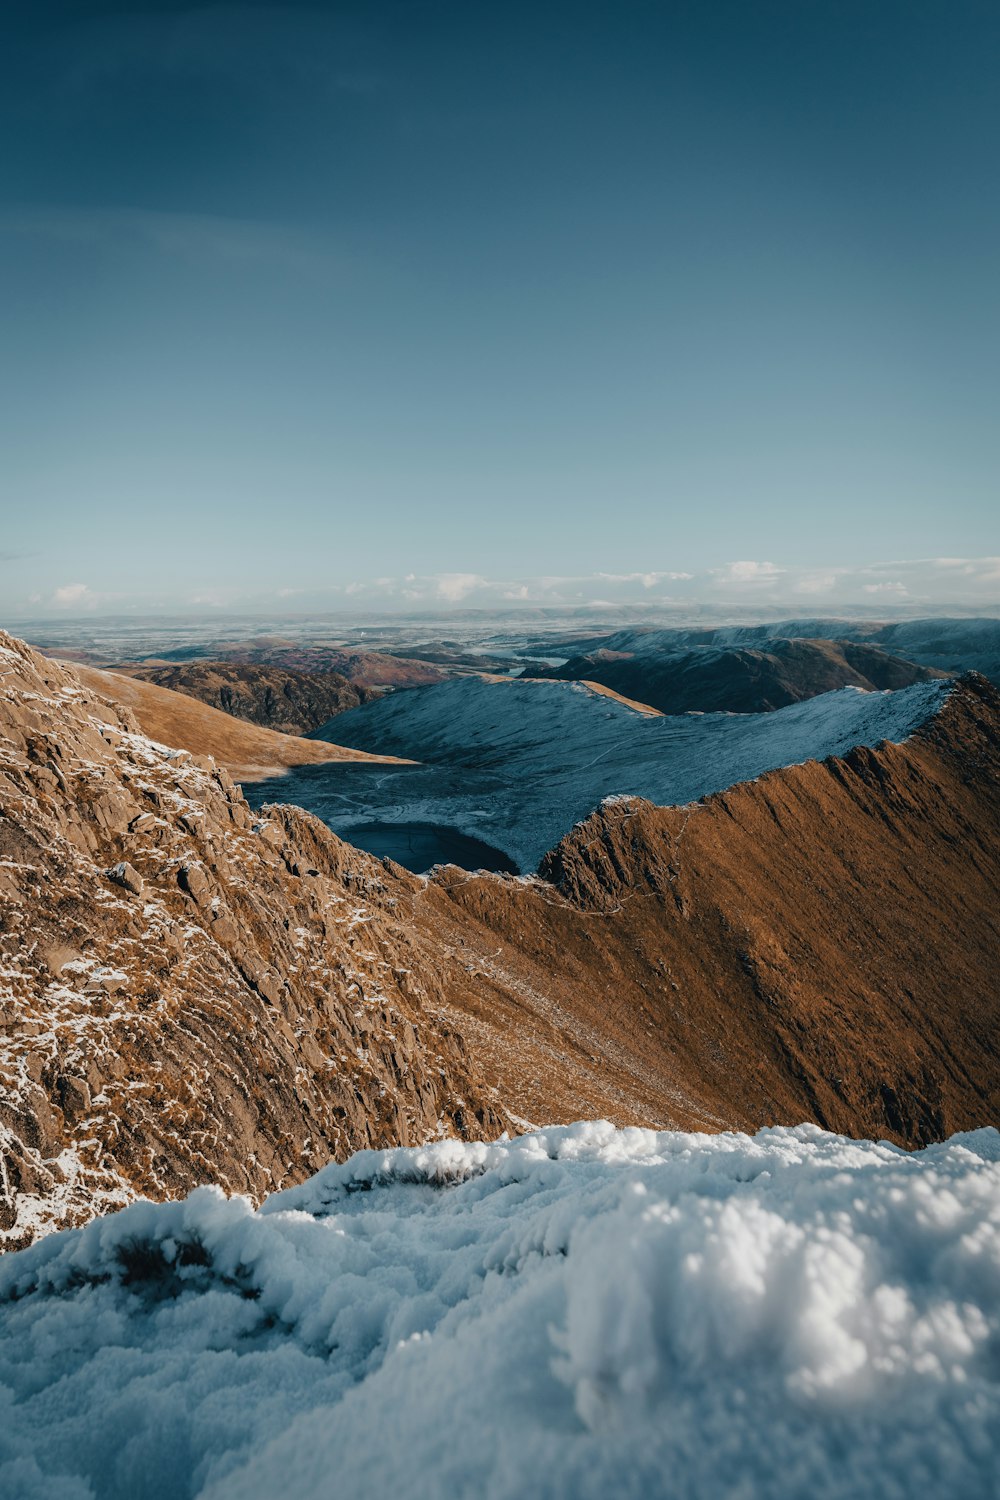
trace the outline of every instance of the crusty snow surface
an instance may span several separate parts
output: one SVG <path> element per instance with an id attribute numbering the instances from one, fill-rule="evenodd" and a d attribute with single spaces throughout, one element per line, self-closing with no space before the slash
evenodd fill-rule
<path id="1" fill-rule="evenodd" d="M 394 693 L 337 717 L 328 728 L 340 743 L 431 763 L 421 768 L 381 768 L 363 781 L 354 802 L 328 799 L 349 782 L 338 767 L 310 768 L 282 783 L 282 796 L 315 810 L 349 841 L 351 827 L 377 818 L 384 822 L 429 822 L 454 827 L 508 853 L 525 873 L 535 870 L 543 855 L 608 795 L 640 795 L 661 806 L 687 803 L 778 767 L 845 753 L 856 746 L 904 740 L 942 705 L 952 685 L 946 682 L 921 683 L 895 692 L 866 693 L 850 686 L 771 713 L 658 716 L 641 713 L 579 683 L 520 679 L 500 681 L 468 677 Z M 465 782 L 455 778 L 455 767 L 466 770 Z"/>
<path id="2" fill-rule="evenodd" d="M 406 1497 L 562 1500 L 655 1497 L 830 1500 L 995 1497 L 1000 1466 L 1000 1134 L 984 1129 L 916 1153 L 828 1135 L 813 1127 L 764 1130 L 757 1137 L 646 1132 L 593 1123 L 547 1130 L 490 1146 L 443 1141 L 420 1149 L 362 1153 L 253 1209 L 204 1187 L 182 1203 L 134 1205 L 0 1260 L 0 1494 L 20 1500 L 130 1500 Z"/>

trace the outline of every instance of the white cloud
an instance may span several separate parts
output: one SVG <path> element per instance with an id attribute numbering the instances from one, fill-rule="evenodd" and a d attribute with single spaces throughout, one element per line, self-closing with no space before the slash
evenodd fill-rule
<path id="1" fill-rule="evenodd" d="M 89 610 L 95 608 L 99 601 L 99 597 L 85 583 L 74 583 L 58 587 L 53 594 L 52 603 L 59 608 L 84 608 Z"/>
<path id="2" fill-rule="evenodd" d="M 827 574 L 813 574 L 802 577 L 792 586 L 795 593 L 807 595 L 826 593 L 833 589 L 837 582 L 837 575 L 833 573 Z"/>
<path id="3" fill-rule="evenodd" d="M 446 602 L 453 603 L 459 602 L 477 589 L 488 585 L 488 580 L 480 575 L 469 573 L 446 573 L 436 576 L 435 590 L 438 597 Z"/>
<path id="4" fill-rule="evenodd" d="M 619 574 L 602 572 L 595 575 L 597 579 L 616 584 L 639 583 L 644 589 L 648 590 L 665 581 L 689 581 L 695 576 L 689 572 L 666 571 L 649 571 L 624 573 Z"/>
<path id="5" fill-rule="evenodd" d="M 710 570 L 717 583 L 723 585 L 742 585 L 772 582 L 783 574 L 785 570 L 768 561 L 759 561 L 743 560 L 733 562 L 723 567 Z"/>

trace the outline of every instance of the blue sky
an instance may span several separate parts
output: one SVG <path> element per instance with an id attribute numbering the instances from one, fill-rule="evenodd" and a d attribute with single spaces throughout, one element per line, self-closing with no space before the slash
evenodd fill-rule
<path id="1" fill-rule="evenodd" d="M 0 289 L 4 309 L 0 375 L 0 601 L 8 617 L 99 609 L 362 604 L 568 597 L 711 597 L 991 601 L 999 600 L 1000 200 L 994 186 L 1000 147 L 1000 12 L 994 3 L 824 0 L 489 4 L 163 5 L 11 4 L 0 68 Z"/>

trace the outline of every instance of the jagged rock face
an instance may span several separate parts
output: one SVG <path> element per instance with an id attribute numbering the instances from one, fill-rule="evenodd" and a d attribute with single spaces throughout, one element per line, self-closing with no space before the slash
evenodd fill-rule
<path id="1" fill-rule="evenodd" d="M 707 648 L 670 652 L 624 652 L 604 648 L 572 658 L 561 666 L 529 670 L 521 675 L 596 682 L 620 694 L 666 713 L 715 712 L 753 713 L 773 710 L 846 686 L 870 690 L 894 690 L 947 674 L 892 655 L 875 645 L 860 642 L 793 639 L 775 640 L 761 647 Z"/>
<path id="2" fill-rule="evenodd" d="M 416 880 L 340 843 L 321 823 L 292 807 L 252 814 L 227 773 L 210 760 L 157 746 L 141 735 L 131 715 L 82 686 L 75 675 L 0 634 L 0 1247 L 22 1244 L 43 1228 L 66 1224 L 145 1194 L 163 1198 L 207 1179 L 257 1197 L 361 1146 L 423 1140 L 441 1133 L 497 1134 L 507 1119 L 466 1058 L 462 1041 L 439 1021 L 426 986 L 438 983 L 432 965 L 418 960 L 394 910 Z"/>
<path id="3" fill-rule="evenodd" d="M 357 707 L 374 696 L 372 689 L 353 684 L 341 674 L 304 672 L 286 668 L 199 662 L 167 666 L 129 668 L 127 674 L 188 695 L 239 718 L 290 735 L 306 734 L 345 710 Z"/>

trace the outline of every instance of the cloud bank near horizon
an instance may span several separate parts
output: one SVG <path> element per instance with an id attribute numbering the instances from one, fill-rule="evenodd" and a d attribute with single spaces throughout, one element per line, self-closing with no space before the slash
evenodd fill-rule
<path id="1" fill-rule="evenodd" d="M 910 608 L 950 606 L 1000 612 L 1000 557 L 947 557 L 890 561 L 851 568 L 784 566 L 769 560 L 737 560 L 697 572 L 674 569 L 498 578 L 474 571 L 375 577 L 324 584 L 281 584 L 268 591 L 245 592 L 234 586 L 158 595 L 113 591 L 72 579 L 47 592 L 8 593 L 4 608 L 9 619 L 72 618 L 108 613 L 247 611 L 298 613 L 308 611 L 343 613 L 442 611 L 457 609 L 594 608 L 636 605 L 667 609 L 688 607 L 790 609 L 799 613 L 858 607 Z"/>

